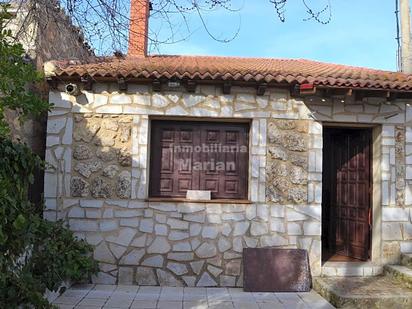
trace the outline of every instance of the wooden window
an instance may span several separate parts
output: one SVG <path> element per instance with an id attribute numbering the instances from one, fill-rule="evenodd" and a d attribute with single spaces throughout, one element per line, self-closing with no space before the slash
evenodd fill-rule
<path id="1" fill-rule="evenodd" d="M 248 156 L 249 124 L 237 123 L 202 122 L 153 120 L 151 126 L 151 155 L 149 197 L 185 198 L 188 190 L 206 190 L 211 191 L 212 199 L 247 199 L 248 175 Z"/>

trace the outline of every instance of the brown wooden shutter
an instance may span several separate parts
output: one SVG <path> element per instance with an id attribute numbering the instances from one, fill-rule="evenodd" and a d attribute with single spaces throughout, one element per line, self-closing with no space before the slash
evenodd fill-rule
<path id="1" fill-rule="evenodd" d="M 201 131 L 201 141 L 203 145 L 207 145 L 211 148 L 215 145 L 221 145 L 220 151 L 214 152 L 201 152 L 201 161 L 210 163 L 217 162 L 224 167 L 223 169 L 218 165 L 208 164 L 201 174 L 200 183 L 200 190 L 210 190 L 212 193 L 212 198 L 233 199 L 247 199 L 248 160 L 248 151 L 241 152 L 242 148 L 248 149 L 248 127 L 243 124 L 215 124 L 212 126 L 205 126 Z M 225 151 L 232 149 L 235 151 Z"/>
<path id="2" fill-rule="evenodd" d="M 173 121 L 157 121 L 152 121 L 150 187 L 149 191 L 151 197 L 185 197 L 187 190 L 211 190 L 213 199 L 247 199 L 248 163 L 248 138 L 249 124 L 232 123 Z"/>
<path id="3" fill-rule="evenodd" d="M 185 150 L 190 149 L 194 144 L 198 143 L 199 137 L 199 132 L 189 123 L 179 123 L 168 121 L 152 121 L 151 156 L 150 191 L 150 196 L 155 197 L 185 197 L 187 191 L 198 187 L 197 183 L 198 175 L 192 168 L 195 152 Z M 180 147 L 181 151 L 174 151 Z"/>

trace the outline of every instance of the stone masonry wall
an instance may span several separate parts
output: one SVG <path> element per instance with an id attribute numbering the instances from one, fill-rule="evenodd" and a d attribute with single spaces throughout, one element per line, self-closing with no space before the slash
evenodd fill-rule
<path id="1" fill-rule="evenodd" d="M 242 249 L 248 247 L 302 248 L 308 250 L 313 275 L 319 275 L 321 270 L 321 207 L 322 185 L 322 114 L 319 110 L 331 106 L 330 121 L 347 121 L 345 112 L 332 113 L 342 102 L 301 101 L 290 98 L 288 92 L 271 88 L 265 96 L 255 96 L 256 89 L 233 87 L 231 95 L 223 95 L 219 89 L 211 86 L 198 86 L 194 95 L 182 91 L 155 93 L 145 85 L 129 85 L 127 94 L 119 92 L 116 84 L 95 84 L 92 91 L 73 97 L 62 92 L 64 84 L 50 94 L 50 100 L 56 107 L 49 115 L 46 157 L 50 165 L 45 178 L 46 217 L 52 220 L 64 218 L 75 233 L 96 247 L 95 258 L 100 262 L 101 272 L 94 280 L 101 283 L 116 283 L 148 285 L 242 286 Z M 251 119 L 249 158 L 249 204 L 148 202 L 148 168 L 150 136 L 150 116 L 164 116 L 230 118 Z M 384 207 L 409 213 L 409 209 L 388 202 L 402 197 L 383 189 L 396 187 L 396 177 L 402 177 L 402 173 L 386 173 L 385 160 L 395 147 L 395 135 L 389 138 L 390 128 L 401 127 L 405 124 L 396 118 L 379 118 L 379 106 L 372 121 L 377 124 L 383 124 L 382 141 L 382 203 Z M 346 106 L 362 106 L 356 117 L 366 114 L 366 103 L 356 102 Z M 405 187 L 405 204 L 410 200 L 407 181 Z M 123 153 L 131 160 L 131 164 L 122 164 Z M 405 120 L 405 104 L 399 103 L 399 108 Z M 404 246 L 408 243 L 403 239 L 396 244 Z M 406 127 L 406 141 L 411 141 Z"/>
<path id="2" fill-rule="evenodd" d="M 303 204 L 307 203 L 308 197 L 307 191 L 308 173 L 308 128 L 309 126 L 307 121 L 287 120 L 271 120 L 268 127 L 268 134 L 269 144 L 267 160 L 267 200 L 273 202 L 282 203 Z"/>
<path id="3" fill-rule="evenodd" d="M 70 187 L 71 196 L 76 197 L 113 198 L 130 199 L 131 195 L 131 167 L 132 163 L 131 150 L 131 139 L 132 117 L 128 116 L 112 116 L 97 114 L 78 114 L 74 116 L 75 121 L 74 130 L 72 177 Z"/>

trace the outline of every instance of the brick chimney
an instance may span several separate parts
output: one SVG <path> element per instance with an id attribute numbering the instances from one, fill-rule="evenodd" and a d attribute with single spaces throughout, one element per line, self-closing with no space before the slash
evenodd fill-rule
<path id="1" fill-rule="evenodd" d="M 129 37 L 128 56 L 147 57 L 148 35 L 148 22 L 150 9 L 150 5 L 149 0 L 130 0 L 130 20 Z"/>

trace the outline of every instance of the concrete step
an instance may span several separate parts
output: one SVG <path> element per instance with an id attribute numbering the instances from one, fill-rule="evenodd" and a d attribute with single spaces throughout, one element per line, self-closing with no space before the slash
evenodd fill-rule
<path id="1" fill-rule="evenodd" d="M 395 279 L 398 280 L 402 281 L 407 287 L 412 289 L 412 269 L 406 266 L 400 265 L 385 265 L 384 267 L 384 271 L 386 275 L 390 276 Z"/>
<path id="2" fill-rule="evenodd" d="M 408 309 L 412 308 L 412 290 L 407 287 L 401 282 L 389 276 L 378 276 L 374 277 L 316 277 L 313 281 L 313 289 L 337 308 L 357 308 L 362 309 L 366 308 L 370 309 L 375 308 L 391 308 Z"/>
<path id="3" fill-rule="evenodd" d="M 322 267 L 322 277 L 362 277 L 375 276 L 382 275 L 383 271 L 383 267 L 369 262 L 326 262 Z"/>
<path id="4" fill-rule="evenodd" d="M 402 253 L 401 258 L 401 265 L 410 267 L 411 269 L 412 267 L 412 253 Z"/>

